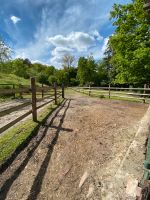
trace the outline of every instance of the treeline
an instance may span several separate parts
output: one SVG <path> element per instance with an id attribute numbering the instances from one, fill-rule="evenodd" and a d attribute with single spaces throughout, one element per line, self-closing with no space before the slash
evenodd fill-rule
<path id="1" fill-rule="evenodd" d="M 40 63 L 31 63 L 29 59 L 23 59 L 19 58 L 14 60 L 3 62 L 0 65 L 0 72 L 6 74 L 14 74 L 18 76 L 23 78 L 28 79 L 31 77 L 36 77 L 37 81 L 42 84 L 51 85 L 55 82 L 59 85 L 63 83 L 67 86 L 90 85 L 100 86 L 101 85 L 103 86 L 108 85 L 109 81 L 108 72 L 104 65 L 101 61 L 97 62 L 91 57 L 86 58 L 84 57 L 80 57 L 78 63 L 76 67 L 71 66 L 72 62 L 68 65 L 65 63 L 62 64 L 63 67 L 60 69 L 55 68 L 54 66 L 50 66 L 44 65 Z M 71 56 L 67 56 L 68 60 L 71 59 Z"/>

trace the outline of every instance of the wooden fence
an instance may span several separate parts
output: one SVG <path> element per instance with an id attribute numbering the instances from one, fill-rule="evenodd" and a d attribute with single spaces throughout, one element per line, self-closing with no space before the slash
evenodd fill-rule
<path id="1" fill-rule="evenodd" d="M 14 88 L 16 87 L 8 88 L 0 88 L 0 96 L 13 94 L 14 97 L 16 97 L 16 94 L 19 94 L 19 96 L 22 100 L 23 99 L 21 104 L 16 106 L 12 106 L 11 108 L 5 109 L 1 111 L 0 112 L 0 117 L 2 117 L 14 111 L 20 110 L 21 109 L 27 106 L 31 105 L 32 109 L 29 110 L 24 114 L 10 122 L 2 127 L 0 127 L 0 133 L 4 132 L 6 130 L 15 124 L 29 115 L 32 114 L 32 117 L 33 121 L 37 121 L 37 110 L 50 103 L 53 102 L 57 105 L 59 97 L 60 98 L 64 98 L 64 85 L 61 86 L 63 87 L 57 87 L 57 85 L 55 83 L 54 86 L 46 86 L 42 85 L 42 87 L 36 85 L 35 78 L 31 78 L 31 85 L 29 86 L 25 86 Z M 40 96 L 42 98 L 37 98 Z M 40 105 L 38 105 L 36 104 L 40 103 Z M 46 100 L 46 102 L 43 101 Z M 27 95 L 27 99 L 26 97 Z"/>
<path id="2" fill-rule="evenodd" d="M 88 86 L 90 87 L 71 87 L 72 90 L 86 94 L 90 96 L 94 96 L 102 98 L 113 98 L 124 99 L 128 100 L 128 99 L 132 100 L 143 101 L 144 104 L 146 101 L 150 101 L 150 88 L 129 88 L 111 87 L 112 86 L 106 87 L 92 87 Z"/>

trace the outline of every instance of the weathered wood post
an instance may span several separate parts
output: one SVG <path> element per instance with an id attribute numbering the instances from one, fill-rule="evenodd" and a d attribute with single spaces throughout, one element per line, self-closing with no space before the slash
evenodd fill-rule
<path id="1" fill-rule="evenodd" d="M 37 119 L 37 115 L 36 100 L 36 89 L 35 78 L 32 77 L 31 80 L 31 87 L 32 101 L 32 115 L 33 121 L 35 121 L 36 123 Z"/>
<path id="2" fill-rule="evenodd" d="M 62 98 L 64 98 L 64 82 L 62 85 Z"/>
<path id="3" fill-rule="evenodd" d="M 144 84 L 144 94 L 146 94 L 146 90 L 145 89 L 147 88 L 147 84 Z"/>
<path id="4" fill-rule="evenodd" d="M 110 98 L 110 83 L 109 85 L 109 100 Z"/>
<path id="5" fill-rule="evenodd" d="M 13 88 L 15 91 L 15 84 L 13 84 Z M 15 92 L 13 94 L 15 100 L 16 94 L 15 96 Z"/>
<path id="6" fill-rule="evenodd" d="M 146 88 L 147 88 L 147 84 L 144 84 L 144 89 L 143 94 L 146 94 L 147 93 Z M 147 102 L 145 100 L 145 98 L 147 96 L 143 96 L 143 103 Z"/>
<path id="7" fill-rule="evenodd" d="M 42 86 L 42 100 L 44 98 L 44 94 L 43 83 Z"/>
<path id="8" fill-rule="evenodd" d="M 58 84 L 54 83 L 54 95 L 55 105 L 57 105 L 57 85 Z"/>
<path id="9" fill-rule="evenodd" d="M 22 88 L 22 86 L 23 85 L 19 84 L 19 88 L 20 90 L 19 95 L 21 99 L 23 99 L 23 95 L 21 90 Z"/>
<path id="10" fill-rule="evenodd" d="M 91 96 L 91 88 L 89 84 L 89 96 Z"/>

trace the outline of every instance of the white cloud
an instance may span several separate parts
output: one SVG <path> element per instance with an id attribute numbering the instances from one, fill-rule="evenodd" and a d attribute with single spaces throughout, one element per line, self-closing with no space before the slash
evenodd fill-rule
<path id="1" fill-rule="evenodd" d="M 37 41 L 39 42 L 35 43 L 32 43 L 25 48 L 19 49 L 17 50 L 17 54 L 15 57 L 29 58 L 30 60 L 39 62 L 41 60 L 42 63 L 48 63 L 49 65 L 53 65 L 59 68 L 61 65 L 63 56 L 66 55 L 73 55 L 77 59 L 81 56 L 85 56 L 85 57 L 91 54 L 93 55 L 94 59 L 98 60 L 102 58 L 104 54 L 109 38 L 102 38 L 98 32 L 94 31 L 93 30 L 90 34 L 86 33 L 77 32 L 68 34 L 67 36 L 59 35 L 49 38 L 48 43 L 47 40 L 43 38 Z M 48 59 L 44 60 L 42 58 L 43 54 L 44 55 L 46 54 Z M 52 47 L 50 43 L 54 45 Z"/>
<path id="2" fill-rule="evenodd" d="M 91 36 L 92 34 L 96 39 L 100 41 L 104 39 L 103 38 L 99 33 L 97 30 L 95 30 L 91 32 Z"/>
<path id="3" fill-rule="evenodd" d="M 89 35 L 88 33 L 80 32 L 71 32 L 71 33 L 65 36 L 63 35 L 56 35 L 53 37 L 49 37 L 48 40 L 54 47 L 54 48 L 51 53 L 52 58 L 51 56 L 50 62 L 56 65 L 62 63 L 62 57 L 69 54 L 74 55 L 88 50 L 88 48 L 94 45 L 95 45 L 96 40 L 93 35 Z"/>
<path id="4" fill-rule="evenodd" d="M 104 53 L 106 49 L 108 44 L 109 38 L 108 37 L 104 39 L 104 42 L 102 48 L 102 52 L 104 55 Z"/>
<path id="5" fill-rule="evenodd" d="M 91 35 L 87 33 L 81 32 L 72 32 L 66 36 L 61 35 L 57 35 L 53 37 L 49 37 L 48 40 L 48 41 L 56 47 L 66 47 L 74 49 L 77 49 L 75 50 L 82 52 L 80 51 L 85 51 L 90 47 L 94 45 L 95 45 L 96 39 L 93 34 Z"/>
<path id="6" fill-rule="evenodd" d="M 19 22 L 20 20 L 21 22 L 21 19 L 15 16 L 11 16 L 10 18 L 13 23 L 15 24 Z"/>
<path id="7" fill-rule="evenodd" d="M 101 36 L 97 30 L 94 30 L 89 33 L 81 32 L 72 32 L 69 34 L 65 36 L 63 35 L 57 35 L 48 38 L 48 42 L 49 42 L 55 47 L 52 47 L 53 49 L 51 53 L 51 57 L 50 62 L 56 65 L 62 63 L 62 57 L 65 55 L 69 55 L 67 54 L 73 55 L 77 57 L 82 56 L 86 56 L 91 54 L 91 52 L 96 59 L 101 56 L 101 52 L 102 52 L 101 48 L 99 44 L 102 44 L 103 41 L 105 41 L 102 36 Z"/>
<path id="8" fill-rule="evenodd" d="M 51 55 L 54 56 L 62 56 L 68 54 L 73 53 L 73 49 L 64 47 L 57 47 L 52 51 Z"/>
<path id="9" fill-rule="evenodd" d="M 75 53 L 73 49 L 65 47 L 56 47 L 56 48 L 52 50 L 51 54 L 52 56 L 50 60 L 51 63 L 55 64 L 55 65 L 63 63 L 62 62 L 62 57 L 65 55 L 73 55 Z"/>
<path id="10" fill-rule="evenodd" d="M 29 60 L 33 63 L 37 63 L 42 64 L 48 66 L 49 66 L 49 64 L 45 62 L 43 62 L 40 60 Z"/>

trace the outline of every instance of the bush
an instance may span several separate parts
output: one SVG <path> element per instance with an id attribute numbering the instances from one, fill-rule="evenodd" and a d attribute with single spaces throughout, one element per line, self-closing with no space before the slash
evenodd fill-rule
<path id="1" fill-rule="evenodd" d="M 99 97 L 100 98 L 105 98 L 105 96 L 101 94 Z"/>

